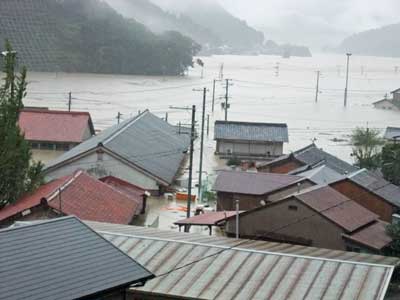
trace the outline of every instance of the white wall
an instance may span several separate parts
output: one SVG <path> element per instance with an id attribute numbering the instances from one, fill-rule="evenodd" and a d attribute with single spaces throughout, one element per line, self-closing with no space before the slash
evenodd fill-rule
<path id="1" fill-rule="evenodd" d="M 219 153 L 226 154 L 228 153 L 228 150 L 231 150 L 233 154 L 248 155 L 265 155 L 269 152 L 271 156 L 279 156 L 283 154 L 283 143 L 248 143 L 224 141 L 218 141 L 219 144 L 217 150 Z"/>
<path id="2" fill-rule="evenodd" d="M 111 175 L 119 178 L 148 190 L 158 190 L 157 182 L 153 179 L 131 167 L 121 162 L 108 154 L 104 153 L 102 161 L 98 161 L 98 157 L 97 153 L 91 153 L 75 161 L 52 171 L 46 174 L 46 179 L 50 180 L 62 177 L 63 176 L 70 175 L 79 169 L 85 170 L 92 175 L 99 178 Z"/>

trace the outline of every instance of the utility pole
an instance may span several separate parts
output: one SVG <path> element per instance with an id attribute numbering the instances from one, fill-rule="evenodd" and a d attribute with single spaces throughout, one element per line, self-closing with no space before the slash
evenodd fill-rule
<path id="1" fill-rule="evenodd" d="M 209 136 L 209 126 L 210 116 L 211 115 L 207 114 L 207 136 Z"/>
<path id="2" fill-rule="evenodd" d="M 318 69 L 317 73 L 317 77 L 316 92 L 315 100 L 316 104 L 318 102 L 319 90 L 319 85 L 320 75 L 321 73 Z"/>
<path id="3" fill-rule="evenodd" d="M 68 108 L 69 113 L 71 111 L 72 101 L 72 92 L 69 92 L 69 95 Z"/>
<path id="4" fill-rule="evenodd" d="M 201 136 L 200 155 L 199 176 L 198 187 L 198 194 L 200 202 L 202 203 L 203 198 L 202 191 L 202 179 L 203 165 L 203 161 L 204 141 L 204 132 L 205 120 L 205 116 L 206 100 L 207 88 L 203 88 L 203 95 L 202 114 L 201 132 Z"/>
<path id="5" fill-rule="evenodd" d="M 120 124 L 121 119 L 122 115 L 120 112 L 118 112 L 117 117 L 117 124 Z"/>
<path id="6" fill-rule="evenodd" d="M 229 106 L 230 106 L 228 102 L 229 96 L 229 86 L 231 85 L 230 82 L 233 79 L 225 79 L 226 83 L 225 90 L 226 88 L 225 97 L 225 107 L 224 105 L 225 113 L 225 121 L 229 120 L 228 119 L 228 112 Z"/>
<path id="7" fill-rule="evenodd" d="M 195 121 L 196 107 L 194 104 L 192 107 L 192 121 L 191 126 L 190 145 L 190 149 L 189 170 L 188 190 L 187 207 L 187 218 L 190 218 L 191 214 L 191 210 L 192 192 L 192 182 L 193 162 L 194 145 L 195 131 Z M 189 232 L 189 226 L 185 226 L 185 232 Z"/>
<path id="8" fill-rule="evenodd" d="M 236 232 L 236 239 L 239 239 L 239 200 L 234 201 L 236 202 L 236 222 L 235 226 Z"/>
<path id="9" fill-rule="evenodd" d="M 214 79 L 213 81 L 213 85 L 212 100 L 212 111 L 214 114 L 215 100 L 215 96 L 216 82 L 218 81 L 222 81 L 220 80 Z"/>
<path id="10" fill-rule="evenodd" d="M 168 122 L 168 112 L 166 112 L 165 117 L 165 122 Z"/>
<path id="11" fill-rule="evenodd" d="M 347 105 L 348 89 L 349 70 L 349 64 L 350 56 L 353 54 L 349 53 L 346 53 L 347 58 L 347 62 L 346 77 L 346 83 L 344 99 L 344 107 L 348 106 Z"/>

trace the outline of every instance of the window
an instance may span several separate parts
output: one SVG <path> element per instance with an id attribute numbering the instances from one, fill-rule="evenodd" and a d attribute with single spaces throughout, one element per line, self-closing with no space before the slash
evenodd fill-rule
<path id="1" fill-rule="evenodd" d="M 55 150 L 56 146 L 55 148 L 55 144 L 49 143 L 41 143 L 40 145 L 40 149 L 47 150 Z"/>
<path id="2" fill-rule="evenodd" d="M 69 148 L 69 144 L 56 144 L 56 150 L 61 151 L 69 151 L 70 147 Z"/>
<path id="3" fill-rule="evenodd" d="M 31 144 L 31 148 L 34 149 L 39 149 L 39 143 L 33 142 Z"/>
<path id="4" fill-rule="evenodd" d="M 290 205 L 289 204 L 288 209 L 292 211 L 297 211 L 298 209 L 299 208 L 295 205 Z"/>

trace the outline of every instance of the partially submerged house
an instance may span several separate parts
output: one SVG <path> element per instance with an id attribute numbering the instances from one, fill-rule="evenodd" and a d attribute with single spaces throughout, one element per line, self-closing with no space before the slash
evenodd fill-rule
<path id="1" fill-rule="evenodd" d="M 25 138 L 30 144 L 33 160 L 37 161 L 41 161 L 45 164 L 54 159 L 95 135 L 95 131 L 93 125 L 89 112 L 75 112 L 53 110 L 36 108 L 27 108 L 20 111 L 18 123 Z"/>
<path id="2" fill-rule="evenodd" d="M 241 122 L 231 121 L 216 121 L 214 129 L 214 138 L 216 141 L 216 154 L 222 157 L 236 157 L 244 159 L 268 159 L 275 158 L 283 154 L 283 144 L 288 142 L 288 128 L 286 124 L 264 123 Z"/>
<path id="3" fill-rule="evenodd" d="M 393 184 L 365 169 L 362 169 L 344 178 L 331 183 L 330 186 L 341 193 L 379 216 L 383 220 L 390 223 L 392 222 L 393 215 L 400 212 L 400 187 Z"/>
<path id="4" fill-rule="evenodd" d="M 384 298 L 394 269 L 400 259 L 367 254 L 362 254 L 262 241 L 238 240 L 222 237 L 213 237 L 200 234 L 193 234 L 165 231 L 149 228 L 145 230 L 140 227 L 87 222 L 88 225 L 154 274 L 164 274 L 147 282 L 144 287 L 134 287 L 130 289 L 132 299 L 151 300 L 159 300 L 163 299 L 178 300 L 200 299 L 209 300 L 222 299 L 226 300 L 241 299 L 278 299 L 293 300 L 304 299 L 317 300 L 326 298 L 332 300 L 351 299 L 375 300 Z"/>
<path id="5" fill-rule="evenodd" d="M 2 277 L 0 287 L 0 299 L 5 300 L 23 299 L 58 300 L 84 299 L 89 300 L 126 300 L 127 290 L 132 285 L 143 285 L 155 276 L 153 274 L 79 220 L 73 217 L 67 217 L 44 222 L 33 223 L 29 225 L 22 225 L 8 229 L 0 230 L 0 268 Z"/>
<path id="6" fill-rule="evenodd" d="M 83 169 L 97 178 L 109 176 L 115 176 L 140 187 L 154 194 L 162 193 L 172 185 L 184 159 L 190 142 L 190 136 L 178 133 L 176 126 L 170 125 L 147 110 L 139 115 L 125 121 L 104 131 L 76 147 L 48 164 L 45 170 L 47 178 L 54 179 L 67 175 L 78 169 Z"/>
<path id="7" fill-rule="evenodd" d="M 385 231 L 386 223 L 380 220 L 378 215 L 372 212 L 328 186 L 318 185 L 294 194 L 280 200 L 240 214 L 239 227 L 239 233 L 241 237 L 246 238 L 261 239 L 291 243 L 322 248 L 350 251 L 357 252 L 380 253 L 388 247 L 392 241 Z M 225 229 L 228 235 L 234 236 L 236 232 L 235 218 L 231 217 L 227 221 Z"/>
<path id="8" fill-rule="evenodd" d="M 113 186 L 103 182 L 89 175 L 83 171 L 77 171 L 72 175 L 63 177 L 52 181 L 42 186 L 34 192 L 26 195 L 14 203 L 8 205 L 0 210 L 0 226 L 7 226 L 16 221 L 25 221 L 43 219 L 50 219 L 62 216 L 73 215 L 85 220 L 99 221 L 112 223 L 129 224 L 133 221 L 134 217 L 141 213 L 143 206 L 143 197 L 130 193 L 121 192 Z"/>
<path id="9" fill-rule="evenodd" d="M 341 175 L 346 175 L 358 170 L 358 168 L 330 154 L 319 148 L 313 143 L 290 154 L 282 156 L 270 162 L 262 163 L 258 164 L 257 169 L 261 172 L 266 172 L 286 174 L 297 170 L 297 173 L 311 169 L 321 165 L 325 165 L 336 172 Z"/>
<path id="10" fill-rule="evenodd" d="M 384 139 L 391 142 L 396 142 L 400 140 L 400 128 L 398 127 L 387 127 L 384 135 Z"/>
<path id="11" fill-rule="evenodd" d="M 374 107 L 378 109 L 382 109 L 399 111 L 400 109 L 400 88 L 391 92 L 392 96 L 392 98 L 388 98 L 386 97 L 383 99 L 373 103 Z"/>
<path id="12" fill-rule="evenodd" d="M 217 194 L 217 211 L 234 211 L 236 208 L 236 200 L 239 200 L 239 206 L 240 210 L 249 210 L 280 199 L 295 192 L 311 186 L 315 184 L 303 177 L 291 175 L 264 173 L 247 172 L 239 171 L 219 171 L 213 188 Z"/>

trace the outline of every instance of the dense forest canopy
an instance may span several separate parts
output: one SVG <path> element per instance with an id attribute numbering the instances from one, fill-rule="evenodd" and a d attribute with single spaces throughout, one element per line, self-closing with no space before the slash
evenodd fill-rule
<path id="1" fill-rule="evenodd" d="M 26 65 L 29 69 L 39 71 L 56 71 L 156 75 L 178 75 L 183 74 L 187 67 L 192 65 L 193 57 L 200 50 L 200 46 L 191 39 L 177 32 L 168 31 L 158 35 L 149 31 L 141 24 L 132 19 L 125 19 L 108 5 L 99 0 L 0 0 L 0 46 L 6 38 L 11 41 L 18 52 L 22 64 Z"/>

